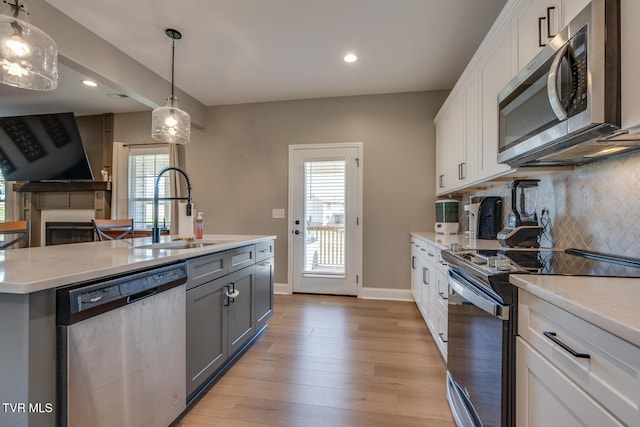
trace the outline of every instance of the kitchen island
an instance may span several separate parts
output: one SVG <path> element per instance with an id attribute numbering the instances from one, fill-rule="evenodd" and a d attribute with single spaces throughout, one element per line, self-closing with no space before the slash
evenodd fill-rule
<path id="1" fill-rule="evenodd" d="M 257 247 L 272 242 L 275 236 L 239 235 L 205 235 L 203 240 L 194 245 L 184 241 L 172 241 L 171 236 L 163 237 L 160 243 L 152 244 L 150 238 L 73 244 L 2 251 L 0 255 L 0 401 L 0 425 L 23 426 L 56 426 L 56 373 L 57 367 L 56 314 L 56 290 L 64 286 L 115 276 L 224 252 L 229 254 L 236 249 L 253 245 Z"/>

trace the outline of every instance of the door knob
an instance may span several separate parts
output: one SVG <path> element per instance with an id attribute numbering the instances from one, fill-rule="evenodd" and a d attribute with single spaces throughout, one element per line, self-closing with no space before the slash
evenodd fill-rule
<path id="1" fill-rule="evenodd" d="M 293 232 L 297 235 L 301 234 L 300 233 L 300 230 L 296 230 Z"/>

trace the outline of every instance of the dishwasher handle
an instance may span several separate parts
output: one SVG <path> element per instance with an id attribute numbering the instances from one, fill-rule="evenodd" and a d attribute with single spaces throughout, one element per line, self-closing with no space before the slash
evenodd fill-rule
<path id="1" fill-rule="evenodd" d="M 143 299 L 154 295 L 158 293 L 159 289 L 157 286 L 156 288 L 148 289 L 138 293 L 132 295 L 128 295 L 126 303 L 129 304 Z"/>

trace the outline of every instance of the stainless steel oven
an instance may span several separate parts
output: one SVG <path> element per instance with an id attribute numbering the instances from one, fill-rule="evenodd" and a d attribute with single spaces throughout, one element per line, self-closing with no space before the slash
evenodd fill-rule
<path id="1" fill-rule="evenodd" d="M 513 363 L 507 363 L 514 355 L 514 324 L 512 317 L 515 288 L 506 284 L 500 285 L 501 293 L 493 291 L 474 277 L 455 267 L 449 270 L 448 339 L 448 363 L 447 394 L 457 426 L 509 426 L 513 424 L 514 410 L 514 401 L 510 398 L 514 385 Z"/>
<path id="2" fill-rule="evenodd" d="M 442 257 L 450 266 L 448 274 L 449 289 L 448 308 L 448 398 L 457 426 L 462 427 L 510 427 L 515 425 L 515 337 L 517 333 L 517 288 L 509 283 L 509 274 L 542 274 L 581 275 L 611 277 L 640 277 L 640 259 L 573 249 L 564 251 L 540 250 L 506 250 L 484 250 L 442 251 Z"/>

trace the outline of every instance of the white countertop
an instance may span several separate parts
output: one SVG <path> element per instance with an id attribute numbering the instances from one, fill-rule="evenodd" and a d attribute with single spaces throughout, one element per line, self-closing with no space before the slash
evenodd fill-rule
<path id="1" fill-rule="evenodd" d="M 200 242 L 217 242 L 213 245 L 187 249 L 163 249 L 143 247 L 152 243 L 150 237 L 142 238 L 71 244 L 0 251 L 0 293 L 25 294 L 130 271 L 164 264 L 230 249 L 277 238 L 274 236 L 246 235 L 205 235 Z M 176 236 L 161 236 L 161 242 L 168 242 Z"/>
<path id="2" fill-rule="evenodd" d="M 640 347 L 640 309 L 638 305 L 640 301 L 640 279 L 628 278 L 613 278 L 574 276 L 535 275 L 510 275 L 510 282 L 518 287 L 603 329 L 635 345 Z"/>
<path id="3" fill-rule="evenodd" d="M 438 234 L 434 232 L 410 232 L 411 235 L 432 242 L 442 249 L 450 249 L 450 245 L 454 243 L 461 244 L 464 249 L 498 249 L 502 248 L 497 240 L 469 239 L 467 234 Z"/>

